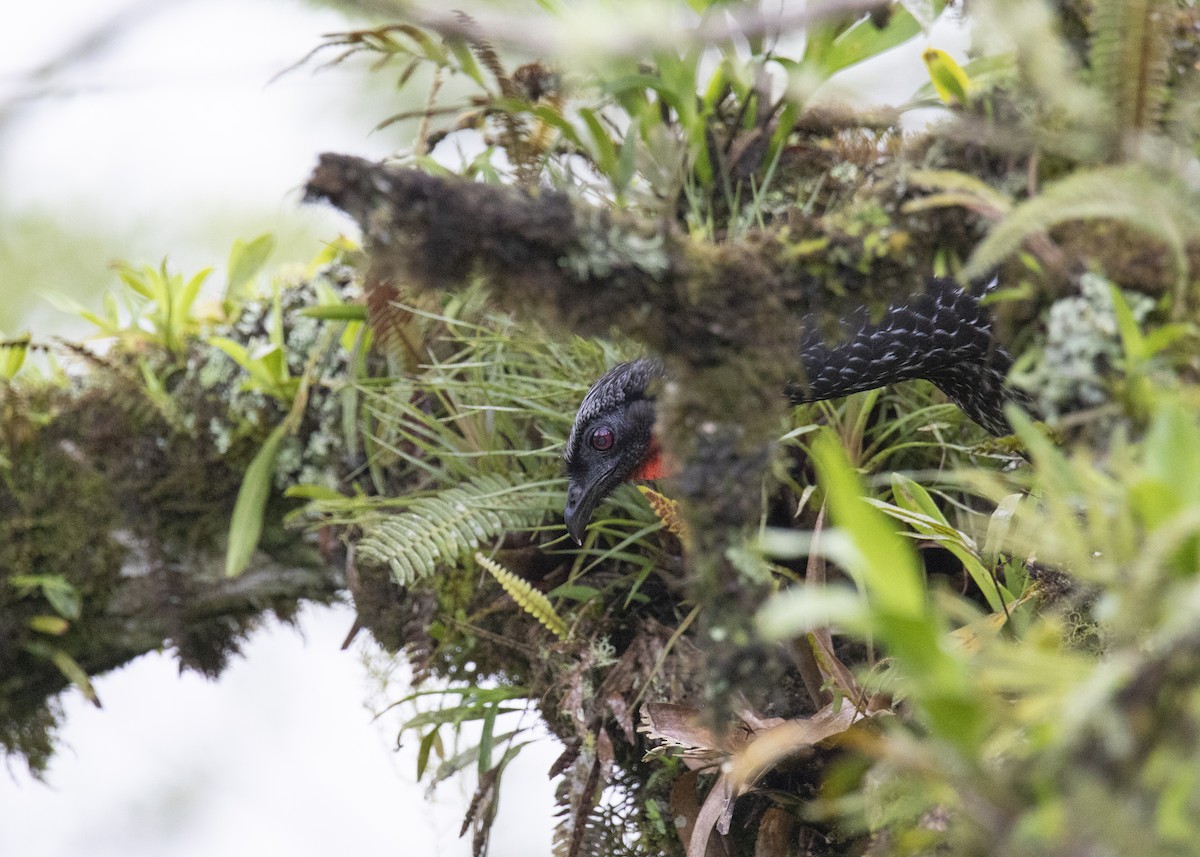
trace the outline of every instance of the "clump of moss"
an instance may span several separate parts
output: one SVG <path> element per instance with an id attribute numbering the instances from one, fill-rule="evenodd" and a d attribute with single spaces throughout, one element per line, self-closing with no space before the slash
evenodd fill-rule
<path id="1" fill-rule="evenodd" d="M 1113 285 L 1100 274 L 1088 273 L 1079 278 L 1079 294 L 1062 298 L 1051 305 L 1047 313 L 1045 345 L 1011 380 L 1035 397 L 1040 412 L 1053 421 L 1070 412 L 1098 407 L 1109 400 L 1112 372 L 1122 358 L 1122 348 L 1113 301 Z M 1135 319 L 1140 324 L 1153 309 L 1153 301 L 1144 295 L 1122 292 Z"/>
<path id="2" fill-rule="evenodd" d="M 303 481 L 329 487 L 354 464 L 344 460 L 338 385 L 349 374 L 350 358 L 319 321 L 301 314 L 324 291 L 348 295 L 358 280 L 335 264 L 271 299 L 246 301 L 229 321 L 205 325 L 170 343 L 135 325 L 102 357 L 80 347 L 68 347 L 87 370 L 69 378 L 21 376 L 0 386 L 0 746 L 25 758 L 34 772 L 46 765 L 57 720 L 54 697 L 74 682 L 91 694 L 87 679 L 164 645 L 172 646 L 182 666 L 211 676 L 219 674 L 267 609 L 287 621 L 303 598 L 329 600 L 335 588 L 332 575 L 301 576 L 236 595 L 223 592 L 224 576 L 220 561 L 238 491 L 248 466 L 273 428 L 289 414 L 293 404 L 248 382 L 247 371 L 212 343 L 220 335 L 253 353 L 278 339 L 289 374 L 296 379 L 318 365 L 321 371 L 310 383 L 301 420 L 281 452 L 260 545 L 285 570 L 325 567 L 308 537 L 284 526 L 284 516 L 299 504 L 282 496 L 285 488 Z"/>
<path id="3" fill-rule="evenodd" d="M 119 579 L 121 564 L 126 552 L 115 530 L 118 513 L 104 475 L 92 465 L 80 447 L 45 427 L 68 404 L 63 390 L 31 389 L 5 384 L 0 390 L 0 526 L 0 745 L 26 758 L 33 772 L 42 770 L 48 760 L 58 714 L 49 697 L 68 684 L 64 673 L 47 655 L 57 651 L 77 660 L 88 647 L 84 635 L 88 622 L 102 615 Z"/>

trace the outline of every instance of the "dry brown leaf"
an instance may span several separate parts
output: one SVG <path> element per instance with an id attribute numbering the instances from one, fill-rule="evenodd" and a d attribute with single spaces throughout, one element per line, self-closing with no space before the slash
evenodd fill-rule
<path id="1" fill-rule="evenodd" d="M 694 707 L 663 703 L 651 703 L 643 706 L 640 730 L 665 747 L 654 749 L 681 748 L 683 761 L 692 769 L 677 781 L 671 796 L 671 809 L 686 822 L 679 834 L 686 844 L 688 857 L 713 857 L 714 846 L 724 850 L 724 840 L 712 840 L 714 830 L 723 836 L 728 833 L 736 798 L 749 791 L 762 775 L 783 761 L 809 751 L 816 745 L 833 737 L 842 735 L 859 723 L 891 712 L 886 709 L 860 711 L 844 699 L 839 706 L 827 705 L 811 717 L 786 720 L 759 717 L 752 712 L 743 712 L 741 725 L 720 735 L 710 726 L 706 713 Z M 695 786 L 700 768 L 722 764 L 722 770 L 702 804 L 696 807 Z"/>
<path id="2" fill-rule="evenodd" d="M 641 708 L 641 722 L 637 730 L 645 733 L 649 740 L 658 742 L 663 746 L 682 750 L 685 761 L 689 758 L 713 761 L 734 754 L 746 746 L 749 734 L 746 728 L 733 728 L 721 735 L 711 727 L 709 715 L 699 708 L 668 703 L 648 703 Z"/>
<path id="3" fill-rule="evenodd" d="M 674 818 L 684 822 L 676 828 L 681 844 L 689 849 L 701 807 L 697 794 L 699 771 L 688 771 L 677 779 L 672 787 L 668 805 Z M 725 857 L 726 851 L 718 838 L 715 840 L 710 838 L 706 846 L 704 857 Z"/>
<path id="4" fill-rule="evenodd" d="M 687 857 L 712 857 L 712 847 L 715 843 L 710 838 L 715 828 L 724 836 L 728 832 L 729 820 L 732 814 L 733 796 L 727 776 L 723 773 L 713 785 L 700 808 L 695 825 L 688 842 Z"/>
<path id="5" fill-rule="evenodd" d="M 735 755 L 728 775 L 730 787 L 739 795 L 745 793 L 765 772 L 784 760 L 806 750 L 826 739 L 844 732 L 857 721 L 871 715 L 863 714 L 844 701 L 839 707 L 827 706 L 809 718 L 799 718 L 787 721 L 755 736 L 743 751 Z"/>
<path id="6" fill-rule="evenodd" d="M 1036 590 L 1031 586 L 1026 592 L 1009 605 L 1006 612 L 998 612 L 987 615 L 950 632 L 950 638 L 967 652 L 976 651 L 982 644 L 984 638 L 992 638 L 999 634 L 1007 622 L 1013 610 L 1034 596 Z"/>

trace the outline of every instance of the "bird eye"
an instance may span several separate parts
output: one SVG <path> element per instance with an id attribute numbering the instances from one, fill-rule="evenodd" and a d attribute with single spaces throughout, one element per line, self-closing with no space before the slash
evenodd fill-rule
<path id="1" fill-rule="evenodd" d="M 590 444 L 595 450 L 602 451 L 607 451 L 613 447 L 615 440 L 615 436 L 612 430 L 607 427 L 602 426 L 593 431 L 589 440 Z"/>

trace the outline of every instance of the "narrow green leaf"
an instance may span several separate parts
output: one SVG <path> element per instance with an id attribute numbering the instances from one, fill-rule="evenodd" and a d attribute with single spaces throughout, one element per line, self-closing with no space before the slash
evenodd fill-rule
<path id="1" fill-rule="evenodd" d="M 73 684 L 82 692 L 84 696 L 98 708 L 103 707 L 87 674 L 74 658 L 66 652 L 40 642 L 27 642 L 23 647 L 28 652 L 51 662 L 69 682 Z"/>
<path id="2" fill-rule="evenodd" d="M 324 304 L 305 308 L 300 311 L 300 315 L 326 321 L 365 321 L 367 317 L 366 306 L 361 304 L 349 303 L 345 304 Z"/>
<path id="3" fill-rule="evenodd" d="M 428 765 L 429 757 L 436 743 L 440 749 L 439 731 L 439 727 L 434 727 L 423 736 L 419 745 L 417 761 L 417 770 L 416 774 L 417 780 L 421 780 Z"/>
<path id="4" fill-rule="evenodd" d="M 56 636 L 60 636 L 69 630 L 70 624 L 68 621 L 60 616 L 40 615 L 32 616 L 28 621 L 28 626 L 33 630 L 37 632 Z"/>
<path id="5" fill-rule="evenodd" d="M 1024 495 L 1017 492 L 1006 496 L 999 502 L 989 520 L 983 551 L 983 556 L 994 564 L 1005 550 L 1015 513 Z"/>
<path id="6" fill-rule="evenodd" d="M 277 455 L 286 432 L 286 424 L 281 423 L 270 434 L 248 467 L 238 493 L 230 526 L 225 568 L 227 577 L 235 577 L 241 574 L 248 565 L 261 537 L 266 506 L 270 493 Z"/>
<path id="7" fill-rule="evenodd" d="M 132 290 L 144 298 L 153 301 L 156 297 L 155 292 L 149 281 L 155 276 L 153 269 L 145 268 L 140 271 L 125 263 L 117 263 L 116 270 L 119 278 Z"/>
<path id="8" fill-rule="evenodd" d="M 419 712 L 402 725 L 401 732 L 423 728 L 427 726 L 446 724 L 458 725 L 465 722 L 482 720 L 487 716 L 489 711 L 494 709 L 496 714 L 517 713 L 523 711 L 523 708 L 499 706 L 476 706 L 470 707 L 463 706 L 444 709 L 439 709 Z"/>
<path id="9" fill-rule="evenodd" d="M 612 178 L 618 173 L 618 159 L 617 150 L 607 130 L 595 112 L 587 108 L 581 108 L 578 113 L 586 125 L 592 140 L 591 153 L 599 170 L 606 176 Z"/>
<path id="10" fill-rule="evenodd" d="M 211 273 L 213 268 L 204 268 L 191 278 L 183 287 L 177 295 L 172 307 L 172 321 L 176 332 L 182 333 L 191 316 L 192 308 L 203 284 Z"/>
<path id="11" fill-rule="evenodd" d="M 924 592 L 921 575 L 913 548 L 895 532 L 884 516 L 865 501 L 863 485 L 831 431 L 823 430 L 813 443 L 813 454 L 822 482 L 826 489 L 833 520 L 847 532 L 860 558 L 856 570 L 867 585 L 869 597 L 878 608 L 897 616 L 916 620 L 925 614 Z"/>
<path id="12" fill-rule="evenodd" d="M 458 63 L 459 70 L 466 74 L 485 91 L 489 91 L 488 81 L 470 48 L 462 38 L 446 38 L 446 45 L 453 54 Z"/>
<path id="13" fill-rule="evenodd" d="M 1113 283 L 1109 287 L 1113 311 L 1125 355 L 1135 365 L 1147 359 L 1150 355 L 1136 319 L 1122 291 Z"/>
<path id="14" fill-rule="evenodd" d="M 247 350 L 243 345 L 225 337 L 213 336 L 208 339 L 208 343 L 224 352 L 240 366 L 249 372 L 249 365 L 252 361 Z"/>
<path id="15" fill-rule="evenodd" d="M 902 474 L 894 473 L 891 480 L 893 494 L 899 506 L 923 513 L 942 525 L 950 526 L 943 513 L 923 486 Z"/>
<path id="16" fill-rule="evenodd" d="M 103 336 L 117 336 L 120 332 L 119 323 L 115 318 L 111 320 L 103 317 L 94 312 L 81 303 L 64 295 L 48 293 L 45 299 L 59 310 L 78 316 L 96 327 Z"/>
<path id="17" fill-rule="evenodd" d="M 492 767 L 492 757 L 493 737 L 496 715 L 499 705 L 488 706 L 482 723 L 478 762 L 478 772 L 481 777 Z"/>
<path id="18" fill-rule="evenodd" d="M 422 57 L 440 66 L 448 65 L 449 58 L 445 50 L 424 30 L 413 25 L 405 24 L 397 24 L 390 28 L 406 34 L 418 47 L 419 52 Z"/>
<path id="19" fill-rule="evenodd" d="M 307 483 L 288 487 L 284 492 L 284 497 L 312 500 L 320 500 L 335 501 L 347 499 L 346 495 L 325 485 Z"/>

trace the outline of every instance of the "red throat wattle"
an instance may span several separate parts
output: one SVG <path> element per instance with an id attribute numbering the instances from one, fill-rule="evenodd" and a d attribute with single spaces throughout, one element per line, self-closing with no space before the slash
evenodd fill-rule
<path id="1" fill-rule="evenodd" d="M 631 474 L 629 478 L 631 481 L 660 479 L 668 475 L 669 470 L 657 440 L 652 440 L 649 453 L 645 459 Z"/>

